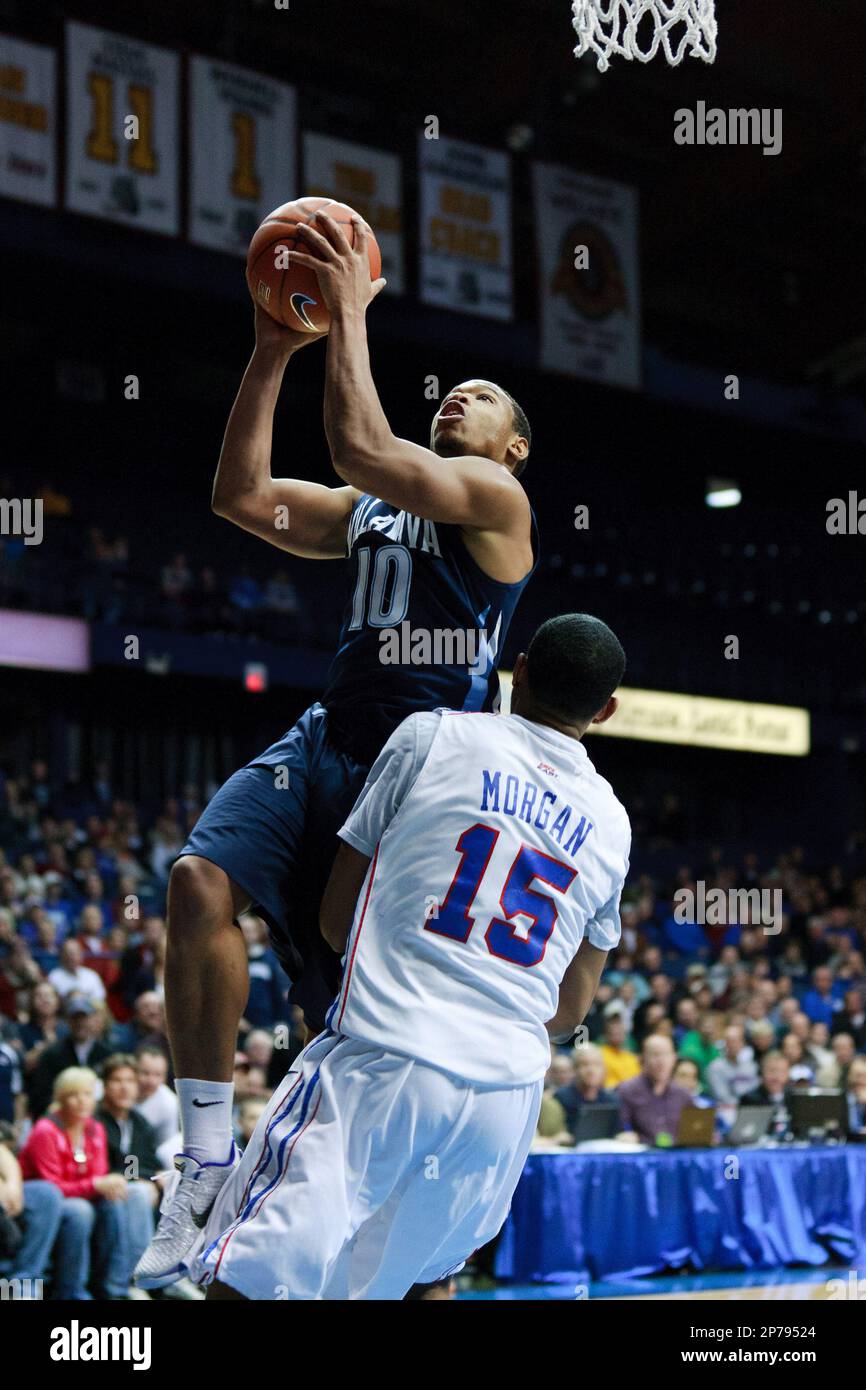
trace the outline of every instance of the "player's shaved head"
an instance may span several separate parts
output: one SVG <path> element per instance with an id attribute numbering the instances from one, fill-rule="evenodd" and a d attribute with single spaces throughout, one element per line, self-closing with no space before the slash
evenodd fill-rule
<path id="1" fill-rule="evenodd" d="M 626 665 L 626 657 L 619 639 L 603 621 L 591 614 L 562 614 L 545 622 L 535 633 L 526 655 L 526 675 L 530 702 L 574 724 L 588 724 L 607 704 L 622 680 Z"/>

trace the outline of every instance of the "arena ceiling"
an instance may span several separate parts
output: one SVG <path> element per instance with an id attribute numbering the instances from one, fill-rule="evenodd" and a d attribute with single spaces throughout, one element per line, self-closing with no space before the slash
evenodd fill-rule
<path id="1" fill-rule="evenodd" d="M 63 14 L 257 65 L 302 85 L 304 123 L 408 150 L 425 114 L 436 113 L 445 132 L 500 146 L 509 140 L 529 154 L 631 182 L 641 190 L 644 338 L 674 356 L 788 382 L 816 380 L 866 393 L 866 84 L 862 80 L 866 11 L 858 0 L 718 0 L 719 56 L 713 68 L 691 58 L 673 70 L 660 59 L 644 66 L 616 61 L 606 74 L 598 74 L 591 58 L 575 61 L 569 0 L 364 0 L 290 0 L 289 9 L 276 11 L 273 0 L 184 0 L 183 6 L 141 7 L 137 0 L 80 0 L 74 5 L 45 5 L 37 15 L 25 0 L 0 0 L 0 19 L 36 36 L 55 39 Z M 687 147 L 673 142 L 674 111 L 702 101 L 709 107 L 782 109 L 783 152 L 774 158 L 753 147 Z M 515 184 L 519 306 L 533 314 L 532 217 L 525 159 L 518 161 Z"/>

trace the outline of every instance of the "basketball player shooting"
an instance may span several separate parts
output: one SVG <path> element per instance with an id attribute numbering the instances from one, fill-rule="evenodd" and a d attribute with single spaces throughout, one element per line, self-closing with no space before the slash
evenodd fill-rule
<path id="1" fill-rule="evenodd" d="M 588 726 L 611 718 L 626 660 L 620 643 L 604 622 L 583 614 L 556 617 L 541 627 L 514 670 L 511 715 L 414 713 L 390 736 L 346 822 L 321 911 L 321 932 L 336 952 L 345 952 L 344 979 L 323 1032 L 304 1049 L 268 1104 L 236 1172 L 220 1192 L 192 1273 L 211 1286 L 208 1297 L 261 1299 L 402 1299 L 411 1287 L 445 1279 L 501 1229 L 534 1135 L 550 1053 L 549 1038 L 568 1042 L 592 1003 L 608 952 L 620 939 L 619 903 L 631 846 L 628 816 L 609 785 L 594 769 L 581 740 Z"/>
<path id="2" fill-rule="evenodd" d="M 532 511 L 518 476 L 527 463 L 531 433 L 523 411 L 504 389 L 484 380 L 468 381 L 449 391 L 433 421 L 429 449 L 392 434 L 370 372 L 365 313 L 384 282 L 371 281 L 364 225 L 356 218 L 350 239 L 336 221 L 320 210 L 298 233 L 297 263 L 314 268 L 330 319 L 323 418 L 333 465 L 343 487 L 270 475 L 273 416 L 287 364 L 315 335 L 281 328 L 256 306 L 256 345 L 228 422 L 212 494 L 215 512 L 274 545 L 309 559 L 348 558 L 350 594 L 324 694 L 282 738 L 230 778 L 210 802 L 172 869 L 168 893 L 167 1022 L 181 1111 L 183 1149 L 174 1162 L 181 1176 L 135 1273 L 142 1288 L 175 1281 L 219 1190 L 238 1161 L 232 1138 L 233 1067 L 238 1027 L 248 992 L 247 956 L 236 918 L 252 906 L 267 921 L 275 950 L 292 980 L 311 1033 L 319 1031 L 340 983 L 339 961 L 317 932 L 318 909 L 343 823 L 386 739 L 410 712 L 444 707 L 473 712 L 498 707 L 497 663 L 512 614 L 538 558 Z M 382 664 L 381 633 L 408 623 L 412 633 L 445 629 L 475 638 L 452 663 Z M 288 509 L 288 530 L 274 525 L 282 509 Z"/>

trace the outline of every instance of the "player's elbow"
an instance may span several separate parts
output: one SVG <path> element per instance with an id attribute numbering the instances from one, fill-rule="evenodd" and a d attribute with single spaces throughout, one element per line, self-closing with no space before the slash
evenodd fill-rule
<path id="1" fill-rule="evenodd" d="M 228 519 L 232 519 L 234 499 L 226 487 L 217 479 L 214 483 L 211 496 L 211 510 L 216 515 Z"/>
<path id="2" fill-rule="evenodd" d="M 251 518 L 256 516 L 257 509 L 255 501 L 245 494 L 231 493 L 225 490 L 215 487 L 212 493 L 211 502 L 211 509 L 214 514 L 242 526 Z"/>
<path id="3" fill-rule="evenodd" d="M 563 1044 L 569 1042 L 579 1027 L 582 1020 L 578 1017 L 577 1012 L 559 1009 L 552 1019 L 547 1022 L 546 1027 L 551 1042 L 555 1044 Z"/>

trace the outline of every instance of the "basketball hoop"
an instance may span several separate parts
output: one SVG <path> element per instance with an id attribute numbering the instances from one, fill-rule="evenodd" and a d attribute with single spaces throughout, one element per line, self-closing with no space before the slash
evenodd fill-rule
<path id="1" fill-rule="evenodd" d="M 669 64 L 678 65 L 687 54 L 712 64 L 716 56 L 717 25 L 713 0 L 573 0 L 573 22 L 579 41 L 574 51 L 578 58 L 591 51 L 595 54 L 599 71 L 607 70 L 611 55 L 646 62 L 653 59 L 661 46 Z M 643 21 L 643 31 L 639 41 L 638 30 Z"/>

